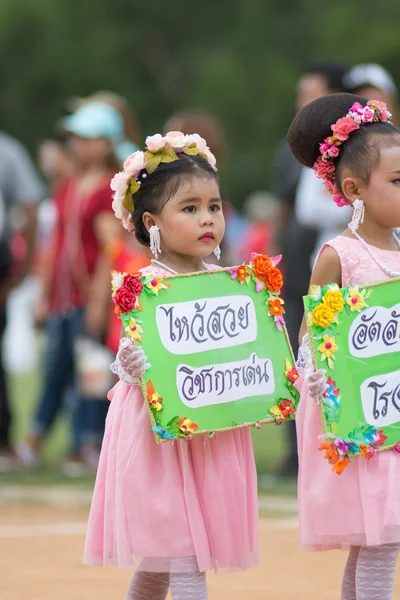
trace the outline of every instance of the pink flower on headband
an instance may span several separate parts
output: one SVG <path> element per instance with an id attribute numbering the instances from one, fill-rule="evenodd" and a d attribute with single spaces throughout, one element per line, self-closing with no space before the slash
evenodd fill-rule
<path id="1" fill-rule="evenodd" d="M 339 194 L 335 194 L 333 197 L 333 200 L 338 207 L 340 207 L 347 206 L 349 203 L 343 196 Z"/>
<path id="2" fill-rule="evenodd" d="M 321 156 L 317 158 L 313 166 L 313 169 L 317 177 L 324 180 L 323 184 L 328 193 L 332 195 L 335 203 L 340 207 L 348 205 L 348 201 L 341 195 L 335 183 L 336 164 L 335 160 L 340 153 L 342 144 L 346 142 L 353 131 L 357 130 L 364 124 L 374 122 L 390 122 L 391 115 L 384 102 L 370 101 L 364 106 L 357 102 L 352 105 L 346 116 L 337 120 L 331 127 L 333 134 L 325 139 L 319 146 Z"/>
<path id="3" fill-rule="evenodd" d="M 368 107 L 365 107 L 363 110 L 362 115 L 362 119 L 364 123 L 370 123 L 374 121 L 375 113 L 375 111 L 374 111 Z"/>
<path id="4" fill-rule="evenodd" d="M 332 131 L 335 133 L 338 140 L 343 142 L 347 140 L 350 134 L 351 133 L 356 130 L 359 129 L 359 125 L 352 119 L 348 117 L 344 117 L 339 119 L 335 124 L 331 126 Z"/>
<path id="5" fill-rule="evenodd" d="M 324 160 L 322 157 L 319 157 L 315 163 L 314 166 L 314 171 L 317 177 L 322 179 L 326 179 L 326 175 L 331 174 L 335 172 L 335 166 L 333 162 Z"/>
<path id="6" fill-rule="evenodd" d="M 327 152 L 329 157 L 336 158 L 339 154 L 339 150 L 337 146 L 335 145 L 333 145 L 329 147 L 328 152 Z"/>
<path id="7" fill-rule="evenodd" d="M 391 118 L 392 115 L 387 109 L 386 103 L 379 101 L 372 100 L 368 102 L 368 106 L 372 106 L 371 105 L 375 106 L 380 109 L 381 113 L 380 118 L 381 116 L 381 120 L 386 121 Z"/>
<path id="8" fill-rule="evenodd" d="M 325 179 L 323 183 L 324 186 L 326 190 L 329 194 L 333 195 L 335 194 L 337 189 L 333 179 Z"/>

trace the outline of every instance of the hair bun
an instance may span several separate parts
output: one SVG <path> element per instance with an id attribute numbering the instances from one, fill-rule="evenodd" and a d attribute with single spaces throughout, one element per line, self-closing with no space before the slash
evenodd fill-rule
<path id="1" fill-rule="evenodd" d="M 340 118 L 345 116 L 356 101 L 365 106 L 367 102 L 366 98 L 347 93 L 338 93 L 324 96 L 313 101 L 302 109 L 295 117 L 290 126 L 287 137 L 291 149 L 297 160 L 307 167 L 312 167 L 314 163 L 320 154 L 319 149 L 319 144 L 332 133 L 331 126 Z"/>

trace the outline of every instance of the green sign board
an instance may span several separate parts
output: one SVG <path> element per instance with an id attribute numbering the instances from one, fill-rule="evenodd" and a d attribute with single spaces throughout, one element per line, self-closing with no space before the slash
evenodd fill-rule
<path id="1" fill-rule="evenodd" d="M 280 271 L 270 262 L 271 277 L 260 280 L 255 276 L 252 263 L 236 268 L 169 277 L 164 279 L 145 270 L 143 274 L 129 274 L 113 273 L 113 298 L 127 336 L 136 344 L 142 345 L 151 367 L 144 373 L 141 383 L 144 399 L 147 404 L 152 427 L 158 442 L 202 434 L 213 435 L 215 431 L 270 422 L 280 423 L 285 420 L 294 418 L 297 394 L 292 384 L 297 377 L 293 364 L 292 353 L 282 315 L 284 307 L 277 288 L 282 285 Z"/>
<path id="2" fill-rule="evenodd" d="M 341 472 L 353 455 L 362 454 L 367 458 L 372 458 L 377 450 L 393 449 L 400 452 L 400 279 L 394 279 L 361 287 L 351 286 L 340 290 L 335 284 L 322 287 L 312 286 L 310 293 L 304 300 L 309 338 L 313 356 L 314 367 L 328 369 L 328 389 L 320 401 L 322 424 L 325 439 L 320 448 L 333 465 L 333 471 Z"/>

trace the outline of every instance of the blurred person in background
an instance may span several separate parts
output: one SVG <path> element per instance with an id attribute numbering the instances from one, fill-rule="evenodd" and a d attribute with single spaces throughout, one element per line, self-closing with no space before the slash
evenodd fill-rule
<path id="1" fill-rule="evenodd" d="M 112 211 L 111 176 L 121 167 L 120 146 L 126 147 L 123 120 L 117 110 L 102 101 L 85 102 L 71 115 L 63 120 L 63 128 L 67 135 L 67 149 L 72 162 L 71 174 L 64 172 L 57 182 L 53 195 L 57 213 L 57 220 L 52 251 L 48 253 L 49 262 L 44 269 L 43 291 L 38 310 L 38 319 L 47 321 L 48 345 L 45 358 L 43 389 L 29 435 L 18 454 L 25 464 L 35 464 L 42 442 L 50 430 L 63 405 L 65 393 L 72 391 L 73 444 L 70 458 L 65 465 L 72 474 L 79 474 L 79 466 L 95 466 L 100 438 L 99 423 L 103 423 L 108 403 L 97 400 L 81 400 L 76 389 L 75 344 L 80 335 L 88 334 L 95 339 L 103 339 L 108 331 L 109 309 L 99 304 L 97 289 L 109 284 L 109 258 L 106 250 L 120 238 L 120 229 Z"/>
<path id="2" fill-rule="evenodd" d="M 377 64 L 360 64 L 351 68 L 345 75 L 343 80 L 345 91 L 371 99 L 385 102 L 389 110 L 393 114 L 392 121 L 397 124 L 399 115 L 398 104 L 398 91 L 394 80 L 390 73 L 381 66 Z"/>
<path id="3" fill-rule="evenodd" d="M 223 131 L 217 119 L 211 114 L 199 110 L 191 109 L 184 109 L 171 115 L 164 125 L 164 133 L 171 131 L 180 131 L 185 134 L 189 134 L 196 133 L 206 140 L 219 165 L 219 170 L 223 169 L 227 156 L 227 145 Z M 225 196 L 222 189 L 223 208 L 226 226 L 225 234 L 223 242 L 221 246 L 221 256 L 220 265 L 231 265 L 237 264 L 237 241 L 241 235 L 245 224 L 240 215 Z M 215 256 L 213 255 L 207 259 L 212 262 L 216 262 Z"/>
<path id="4" fill-rule="evenodd" d="M 67 107 L 71 112 L 75 112 L 81 107 L 88 103 L 97 102 L 108 105 L 117 111 L 123 121 L 123 139 L 119 142 L 117 147 L 118 159 L 123 163 L 125 158 L 137 150 L 139 141 L 140 133 L 138 121 L 135 114 L 130 107 L 125 98 L 116 93 L 110 91 L 102 90 L 94 93 L 86 97 L 75 97 L 70 99 L 67 103 Z M 74 157 L 69 151 L 67 145 L 55 140 L 45 140 L 39 145 L 38 158 L 39 164 L 43 172 L 51 183 L 53 189 L 66 178 L 72 176 L 75 167 L 74 162 Z"/>
<path id="5" fill-rule="evenodd" d="M 274 241 L 279 207 L 277 200 L 273 195 L 263 191 L 255 191 L 246 200 L 244 204 L 244 211 L 247 222 L 247 224 L 243 232 L 239 246 L 239 256 L 244 257 L 243 260 L 249 261 L 252 252 L 263 254 L 271 255 Z"/>
<path id="6" fill-rule="evenodd" d="M 11 438 L 11 430 L 12 418 L 9 394 L 4 367 L 3 340 L 7 319 L 7 300 L 12 289 L 19 285 L 30 271 L 33 256 L 37 222 L 37 207 L 44 194 L 44 189 L 31 160 L 23 146 L 15 139 L 0 131 L 0 470 L 6 470 L 12 467 L 16 461 Z M 8 309 L 13 310 L 12 304 Z"/>
<path id="7" fill-rule="evenodd" d="M 295 356 L 298 350 L 298 336 L 304 311 L 302 297 L 307 294 L 311 270 L 310 265 L 319 234 L 318 226 L 325 225 L 325 221 L 309 224 L 299 222 L 296 215 L 298 187 L 303 176 L 305 177 L 308 170 L 300 165 L 293 156 L 286 139 L 278 147 L 275 161 L 274 186 L 274 193 L 280 205 L 276 243 L 277 251 L 283 254 L 285 277 L 285 304 L 287 328 Z M 315 99 L 328 94 L 343 91 L 343 78 L 347 69 L 339 64 L 327 62 L 313 64 L 304 71 L 298 83 L 297 90 L 296 109 L 300 110 Z M 290 441 L 289 453 L 279 468 L 279 474 L 296 476 L 298 467 L 295 426 L 289 423 L 287 427 Z M 315 198 L 310 201 L 317 203 L 319 199 Z"/>

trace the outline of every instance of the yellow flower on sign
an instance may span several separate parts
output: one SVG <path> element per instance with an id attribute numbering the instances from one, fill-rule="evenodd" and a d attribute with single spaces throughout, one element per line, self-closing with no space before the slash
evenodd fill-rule
<path id="1" fill-rule="evenodd" d="M 136 341 L 142 342 L 141 333 L 143 333 L 143 330 L 134 318 L 129 319 L 129 326 L 125 330 L 129 338 L 130 338 Z"/>
<path id="2" fill-rule="evenodd" d="M 199 426 L 191 421 L 191 420 L 185 417 L 184 417 L 179 420 L 178 424 L 179 428 L 182 432 L 186 434 L 190 434 L 192 433 L 199 428 Z"/>
<path id="3" fill-rule="evenodd" d="M 333 337 L 327 335 L 323 337 L 323 341 L 318 348 L 318 351 L 323 353 L 321 359 L 323 361 L 329 358 L 333 357 L 334 353 L 338 350 L 338 346 L 336 345 L 335 340 Z"/>
<path id="4" fill-rule="evenodd" d="M 161 411 L 163 409 L 163 405 L 162 404 L 163 400 L 160 395 L 156 392 L 153 384 L 150 380 L 147 385 L 147 398 L 150 406 L 157 412 Z"/>
<path id="5" fill-rule="evenodd" d="M 325 329 L 333 322 L 335 315 L 334 311 L 325 303 L 322 303 L 316 306 L 312 312 L 312 318 L 313 324 L 322 328 Z"/>
<path id="6" fill-rule="evenodd" d="M 349 297 L 346 302 L 350 308 L 351 312 L 359 311 L 367 306 L 365 299 L 366 290 L 359 291 L 357 287 L 352 287 L 349 291 Z"/>
<path id="7" fill-rule="evenodd" d="M 149 404 L 158 412 L 163 409 L 162 403 L 162 399 L 158 393 L 153 393 L 149 400 Z"/>
<path id="8" fill-rule="evenodd" d="M 333 360 L 335 360 L 335 354 L 338 349 L 338 347 L 335 341 L 334 337 L 325 335 L 322 343 L 318 346 L 317 350 L 322 353 L 321 358 L 321 362 L 326 360 L 330 369 L 334 368 Z"/>
<path id="9" fill-rule="evenodd" d="M 324 296 L 323 301 L 333 312 L 338 313 L 343 311 L 344 305 L 344 301 L 341 292 L 338 290 L 328 290 Z"/>

